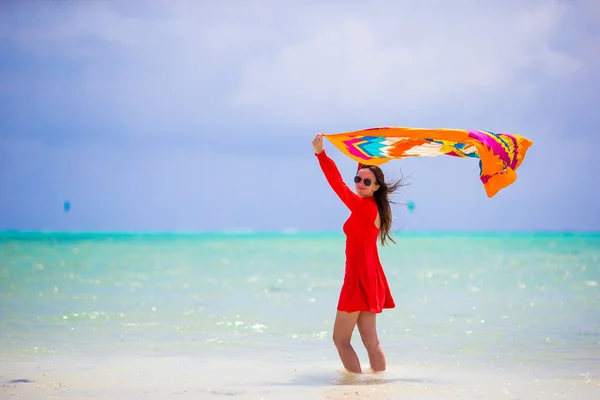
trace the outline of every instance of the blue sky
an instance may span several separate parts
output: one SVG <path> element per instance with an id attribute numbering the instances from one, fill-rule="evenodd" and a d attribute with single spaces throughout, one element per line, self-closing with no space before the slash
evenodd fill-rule
<path id="1" fill-rule="evenodd" d="M 232 2 L 198 1 L 108 2 L 1 2 L 0 12 L 0 229 L 45 230 L 231 230 L 245 228 L 260 230 L 339 230 L 348 213 L 326 184 L 312 152 L 311 139 L 318 132 L 339 132 L 387 125 L 491 130 L 524 135 L 534 142 L 514 184 L 489 200 L 480 182 L 476 161 L 442 157 L 391 162 L 382 169 L 390 176 L 408 175 L 410 183 L 395 199 L 416 202 L 414 213 L 395 206 L 395 228 L 410 231 L 455 230 L 465 231 L 600 230 L 600 170 L 594 153 L 599 125 L 600 7 L 596 1 L 372 1 Z M 326 143 L 326 148 L 350 184 L 356 164 Z M 71 202 L 70 213 L 62 212 L 65 199 Z"/>

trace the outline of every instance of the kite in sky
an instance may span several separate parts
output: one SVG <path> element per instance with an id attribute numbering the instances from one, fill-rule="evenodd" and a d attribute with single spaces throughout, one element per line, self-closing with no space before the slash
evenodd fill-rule
<path id="1" fill-rule="evenodd" d="M 430 157 L 442 155 L 479 159 L 480 177 L 488 197 L 493 197 L 497 192 L 513 183 L 517 179 L 516 171 L 525 157 L 527 151 L 533 142 L 522 136 L 514 134 L 505 134 L 479 130 L 473 131 L 453 129 L 437 129 L 394 127 L 379 127 L 350 132 L 331 134 L 323 134 L 331 143 L 345 154 L 360 163 L 367 165 L 381 165 L 393 159 L 400 159 L 408 157 Z"/>

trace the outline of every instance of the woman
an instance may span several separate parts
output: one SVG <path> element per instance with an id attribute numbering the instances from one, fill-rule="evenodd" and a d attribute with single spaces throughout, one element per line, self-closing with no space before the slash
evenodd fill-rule
<path id="1" fill-rule="evenodd" d="M 400 182 L 386 183 L 381 169 L 376 166 L 360 165 L 354 180 L 356 193 L 350 190 L 344 182 L 334 162 L 328 157 L 323 148 L 323 136 L 319 133 L 312 141 L 314 152 L 329 184 L 351 213 L 343 227 L 346 238 L 346 260 L 344 282 L 340 293 L 333 333 L 333 340 L 345 369 L 355 373 L 362 373 L 359 360 L 351 344 L 352 333 L 356 324 L 368 354 L 371 368 L 376 372 L 386 371 L 386 360 L 377 336 L 376 325 L 376 316 L 384 309 L 394 308 L 395 304 L 379 259 L 377 247 L 377 238 L 384 246 L 387 237 L 393 242 L 390 233 L 392 215 L 388 195 L 400 187 Z"/>

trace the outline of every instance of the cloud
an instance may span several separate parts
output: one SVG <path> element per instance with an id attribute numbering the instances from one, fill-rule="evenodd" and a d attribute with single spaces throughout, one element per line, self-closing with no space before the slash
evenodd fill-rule
<path id="1" fill-rule="evenodd" d="M 233 104 L 250 107 L 257 112 L 274 115 L 283 123 L 305 124 L 317 121 L 332 127 L 342 119 L 369 121 L 400 121 L 404 118 L 425 121 L 437 113 L 471 115 L 464 110 L 480 111 L 486 104 L 518 103 L 521 107 L 532 106 L 536 100 L 535 90 L 556 80 L 566 79 L 580 72 L 585 66 L 577 56 L 551 49 L 551 41 L 561 25 L 567 6 L 556 2 L 529 2 L 517 7 L 510 3 L 505 6 L 475 7 L 473 2 L 461 2 L 472 7 L 443 3 L 432 9 L 414 9 L 413 4 L 405 2 L 388 7 L 371 7 L 359 13 L 332 13 L 329 20 L 298 40 L 289 42 L 276 53 L 270 53 L 245 63 L 241 88 L 232 98 Z"/>
<path id="2" fill-rule="evenodd" d="M 490 3 L 465 0 L 457 3 L 380 2 L 370 6 L 356 2 L 307 2 L 284 6 L 279 3 L 254 1 L 235 5 L 212 2 L 155 2 L 151 3 L 71 2 L 36 3 L 36 8 L 24 5 L 13 9 L 9 36 L 5 30 L 3 37 L 25 55 L 45 64 L 31 80 L 13 70 L 11 80 L 29 88 L 29 107 L 48 113 L 46 118 L 71 140 L 78 135 L 103 136 L 111 140 L 124 136 L 136 138 L 201 138 L 214 130 L 230 136 L 295 134 L 299 129 L 333 131 L 382 124 L 455 123 L 464 128 L 487 128 L 485 117 L 474 117 L 492 107 L 535 108 L 537 89 L 576 77 L 587 67 L 581 54 L 553 48 L 552 42 L 565 27 L 564 20 L 575 11 L 569 3 L 552 1 Z"/>
<path id="3" fill-rule="evenodd" d="M 337 227 L 346 215 L 326 187 L 312 157 L 309 140 L 316 131 L 336 132 L 380 125 L 447 127 L 519 133 L 535 141 L 515 183 L 492 200 L 485 198 L 474 163 L 446 158 L 406 160 L 385 166 L 392 176 L 402 170 L 411 175 L 413 183 L 399 200 L 414 199 L 419 212 L 398 215 L 410 229 L 472 229 L 483 226 L 499 229 L 598 227 L 600 197 L 594 178 L 599 172 L 592 149 L 600 117 L 597 112 L 600 64 L 598 19 L 600 11 L 595 1 L 514 0 L 494 1 L 330 1 L 283 2 L 258 0 L 244 2 L 189 1 L 121 2 L 2 2 L 0 16 L 0 50 L 4 56 L 0 70 L 0 182 L 11 196 L 1 198 L 0 226 L 66 226 L 61 206 L 65 196 L 71 198 L 74 212 L 86 203 L 86 214 L 77 214 L 79 227 L 206 228 L 246 226 L 268 229 Z M 355 163 L 331 151 L 345 177 L 352 172 Z M 207 183 L 226 188 L 222 197 L 206 196 Z"/>
<path id="4" fill-rule="evenodd" d="M 110 138 L 120 135 L 138 137 L 194 135 L 215 112 L 219 105 L 219 91 L 228 85 L 224 79 L 215 79 L 216 75 L 223 75 L 223 64 L 230 53 L 208 39 L 215 34 L 217 27 L 203 24 L 205 17 L 193 21 L 204 8 L 178 3 L 176 9 L 169 12 L 168 3 L 154 4 L 159 9 L 145 8 L 147 15 L 130 15 L 114 2 L 86 2 L 82 3 L 69 3 L 59 10 L 59 6 L 48 3 L 42 7 L 42 12 L 20 7 L 16 14 L 31 12 L 38 17 L 39 24 L 18 24 L 11 42 L 51 69 L 36 71 L 38 76 L 32 83 L 23 82 L 37 94 L 39 108 L 47 106 L 57 111 L 62 108 L 63 112 L 53 118 L 64 123 L 64 109 L 76 110 L 75 114 L 90 121 L 86 126 L 103 123 L 113 128 L 105 134 Z M 226 44 L 242 36 L 238 34 L 232 38 L 220 37 L 220 44 Z M 194 9 L 194 15 L 185 16 L 187 7 Z M 52 68 L 59 63 L 62 68 Z"/>

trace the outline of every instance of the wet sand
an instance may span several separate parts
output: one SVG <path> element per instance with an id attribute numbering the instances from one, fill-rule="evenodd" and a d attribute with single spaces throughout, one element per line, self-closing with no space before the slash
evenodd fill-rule
<path id="1" fill-rule="evenodd" d="M 341 371 L 338 364 L 329 362 L 297 365 L 290 359 L 278 365 L 245 360 L 209 360 L 168 357 L 84 359 L 49 358 L 26 360 L 14 360 L 3 358 L 0 367 L 0 397 L 14 399 L 139 399 L 187 398 L 284 399 L 476 399 L 494 400 L 499 399 L 522 400 L 539 399 L 564 399 L 591 400 L 600 398 L 600 376 L 597 372 L 558 378 L 542 374 L 461 369 L 457 367 L 408 364 L 390 365 L 386 373 L 355 375 Z"/>

